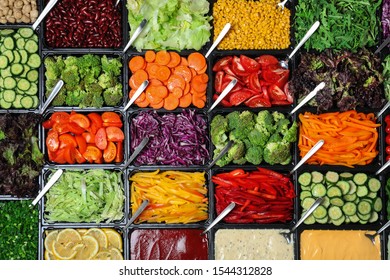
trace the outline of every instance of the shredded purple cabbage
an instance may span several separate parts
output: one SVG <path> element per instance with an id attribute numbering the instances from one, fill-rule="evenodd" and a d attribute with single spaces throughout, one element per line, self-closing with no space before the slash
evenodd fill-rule
<path id="1" fill-rule="evenodd" d="M 390 0 L 384 0 L 382 4 L 382 21 L 381 19 L 382 24 L 383 34 L 383 38 L 386 39 L 390 34 Z"/>
<path id="2" fill-rule="evenodd" d="M 196 114 L 194 110 L 185 110 L 181 113 L 177 114 L 171 113 L 159 115 L 154 111 L 143 111 L 131 120 L 131 140 L 130 147 L 132 153 L 146 135 L 150 138 L 149 142 L 134 161 L 134 165 L 166 165 L 179 166 L 204 165 L 209 157 L 208 145 L 209 141 L 207 131 L 207 123 L 204 115 L 200 114 Z"/>

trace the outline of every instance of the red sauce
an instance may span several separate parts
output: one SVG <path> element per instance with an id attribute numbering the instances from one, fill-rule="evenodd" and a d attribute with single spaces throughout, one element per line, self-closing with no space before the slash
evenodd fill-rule
<path id="1" fill-rule="evenodd" d="M 147 229 L 134 230 L 131 234 L 130 240 L 131 252 L 131 259 L 138 260 L 208 260 L 208 241 L 206 235 L 201 235 L 202 230 L 198 229 L 169 229 L 153 230 Z"/>

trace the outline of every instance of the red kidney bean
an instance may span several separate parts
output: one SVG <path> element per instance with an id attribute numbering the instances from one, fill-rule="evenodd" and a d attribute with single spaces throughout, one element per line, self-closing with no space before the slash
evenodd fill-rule
<path id="1" fill-rule="evenodd" d="M 50 15 L 45 19 L 46 25 L 45 39 L 48 46 L 56 48 L 63 47 L 90 47 L 118 48 L 122 45 L 121 14 L 120 9 L 113 7 L 116 1 L 110 0 L 92 0 L 88 1 L 82 0 L 62 0 L 57 3 L 55 7 L 51 10 Z M 44 1 L 48 4 L 48 0 Z"/>

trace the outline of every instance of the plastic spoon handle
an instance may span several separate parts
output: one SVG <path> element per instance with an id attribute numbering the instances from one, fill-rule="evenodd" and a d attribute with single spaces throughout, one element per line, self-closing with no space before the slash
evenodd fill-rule
<path id="1" fill-rule="evenodd" d="M 316 88 L 305 97 L 290 113 L 290 115 L 294 114 L 295 112 L 303 106 L 309 101 L 321 90 L 325 87 L 325 83 L 323 82 L 320 83 L 320 84 L 316 86 Z"/>
<path id="2" fill-rule="evenodd" d="M 145 26 L 147 22 L 146 18 L 145 20 L 144 18 L 138 27 L 135 31 L 133 35 L 130 39 L 128 43 L 125 47 L 123 51 L 125 54 L 128 49 L 133 43 L 137 38 L 142 31 Z"/>
<path id="3" fill-rule="evenodd" d="M 220 153 L 210 164 L 207 169 L 207 170 L 211 169 L 218 160 L 224 156 L 222 155 L 225 155 L 229 150 L 233 144 L 233 141 L 229 141 L 226 146 L 222 149 Z"/>
<path id="4" fill-rule="evenodd" d="M 377 115 L 377 119 L 378 118 L 390 107 L 390 102 L 389 100 Z"/>
<path id="5" fill-rule="evenodd" d="M 117 0 L 115 6 L 116 7 L 117 7 L 120 1 L 121 0 Z"/>
<path id="6" fill-rule="evenodd" d="M 127 229 L 139 216 L 144 210 L 147 206 L 149 204 L 149 200 L 144 200 L 140 206 L 132 216 L 128 223 L 126 224 L 125 229 Z"/>
<path id="7" fill-rule="evenodd" d="M 201 233 L 204 234 L 210 230 L 212 228 L 222 219 L 229 213 L 234 209 L 236 203 L 232 202 L 217 216 L 217 218 Z"/>
<path id="8" fill-rule="evenodd" d="M 61 176 L 63 174 L 63 170 L 62 169 L 58 169 L 53 175 L 48 182 L 44 187 L 40 193 L 38 195 L 31 204 L 33 205 L 31 206 L 35 206 L 37 203 L 45 194 L 56 182 Z"/>
<path id="9" fill-rule="evenodd" d="M 290 60 L 299 49 L 311 36 L 317 29 L 319 27 L 320 23 L 319 21 L 316 21 L 304 36 L 302 39 L 291 53 L 288 57 Z"/>
<path id="10" fill-rule="evenodd" d="M 375 54 L 379 53 L 380 51 L 390 43 L 390 35 L 378 48 L 374 53 Z"/>
<path id="11" fill-rule="evenodd" d="M 135 93 L 126 106 L 124 107 L 123 112 L 127 111 L 128 108 L 133 104 L 146 88 L 148 86 L 149 82 L 148 80 L 145 80 L 136 91 Z"/>
<path id="12" fill-rule="evenodd" d="M 388 167 L 389 167 L 390 163 L 390 160 L 386 162 L 375 174 L 376 175 L 378 175 Z"/>
<path id="13" fill-rule="evenodd" d="M 61 89 L 64 84 L 65 83 L 61 80 L 59 80 L 53 89 L 51 93 L 46 101 L 43 105 L 39 112 L 41 114 L 43 114 L 47 108 L 51 103 L 53 100 L 57 95 Z"/>
<path id="14" fill-rule="evenodd" d="M 35 30 L 38 26 L 40 23 L 44 18 L 50 11 L 55 5 L 58 1 L 59 0 L 50 0 L 49 2 L 44 9 L 35 22 L 32 26 L 32 29 Z"/>
<path id="15" fill-rule="evenodd" d="M 233 88 L 236 84 L 237 83 L 237 79 L 233 79 L 226 87 L 222 92 L 217 99 L 212 105 L 208 111 L 209 114 L 220 102 Z"/>
<path id="16" fill-rule="evenodd" d="M 291 175 L 294 172 L 303 164 L 313 155 L 321 148 L 324 143 L 324 139 L 323 141 L 322 139 L 318 141 L 308 152 L 298 163 L 290 172 Z"/>
<path id="17" fill-rule="evenodd" d="M 304 222 L 309 215 L 322 203 L 324 199 L 323 197 L 319 197 L 313 204 L 302 216 L 297 223 L 291 230 L 291 232 L 294 232 L 302 222 Z"/>
<path id="18" fill-rule="evenodd" d="M 130 164 L 138 155 L 146 145 L 149 141 L 149 137 L 145 137 L 141 142 L 136 148 L 130 158 L 122 168 L 122 170 L 126 169 Z"/>
<path id="19" fill-rule="evenodd" d="M 390 226 L 390 220 L 384 225 L 374 234 L 375 236 L 379 234 L 385 230 L 386 228 Z"/>
<path id="20" fill-rule="evenodd" d="M 205 58 L 209 58 L 208 57 L 211 53 L 217 46 L 227 33 L 230 29 L 231 28 L 231 24 L 229 23 L 227 23 L 222 30 L 212 45 L 208 51 L 205 56 Z"/>

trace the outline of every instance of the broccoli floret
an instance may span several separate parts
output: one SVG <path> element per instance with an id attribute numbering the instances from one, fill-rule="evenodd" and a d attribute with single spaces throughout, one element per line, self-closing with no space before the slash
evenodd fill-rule
<path id="1" fill-rule="evenodd" d="M 76 66 L 77 68 L 78 61 L 77 57 L 73 56 L 69 56 L 64 60 L 65 68 L 70 68 L 68 67 Z"/>
<path id="2" fill-rule="evenodd" d="M 290 147 L 290 143 L 280 142 L 279 143 L 275 142 L 270 142 L 266 144 L 266 145 L 263 152 L 264 161 L 271 165 L 278 164 L 288 164 L 289 162 L 289 157 L 291 160 Z"/>
<path id="3" fill-rule="evenodd" d="M 218 147 L 219 146 L 224 146 L 227 139 L 226 133 L 228 128 L 228 123 L 226 118 L 221 115 L 216 115 L 211 122 L 210 126 L 211 134 L 211 139 L 213 144 Z"/>
<path id="4" fill-rule="evenodd" d="M 263 159 L 263 152 L 262 148 L 256 146 L 252 146 L 246 151 L 245 158 L 247 161 L 253 164 L 257 165 L 261 163 Z"/>
<path id="5" fill-rule="evenodd" d="M 123 99 L 122 86 L 122 84 L 118 84 L 114 87 L 112 87 L 107 89 L 103 92 L 103 96 L 105 104 L 109 106 L 115 106 L 119 104 Z"/>
<path id="6" fill-rule="evenodd" d="M 282 138 L 280 134 L 279 133 L 275 133 L 268 139 L 268 143 L 274 142 L 272 143 L 278 143 L 282 142 Z"/>
<path id="7" fill-rule="evenodd" d="M 253 117 L 254 115 L 252 112 L 248 111 L 244 111 L 240 114 L 238 123 L 236 128 L 232 131 L 231 132 L 229 136 L 232 140 L 243 140 L 248 137 L 249 132 L 254 128 L 255 122 Z"/>
<path id="8" fill-rule="evenodd" d="M 96 82 L 97 78 L 98 77 L 95 77 L 93 72 L 88 72 L 88 74 L 87 72 L 83 78 L 84 85 L 85 84 L 91 84 Z"/>
<path id="9" fill-rule="evenodd" d="M 97 83 L 93 83 L 85 86 L 87 92 L 91 93 L 95 95 L 101 95 L 103 91 L 103 88 Z"/>
<path id="10" fill-rule="evenodd" d="M 284 142 L 290 142 L 290 143 L 298 141 L 297 140 L 297 136 L 298 126 L 297 122 L 294 121 L 292 125 L 288 130 L 284 136 L 283 139 Z"/>
<path id="11" fill-rule="evenodd" d="M 81 108 L 88 107 L 92 107 L 99 108 L 103 106 L 104 102 L 103 98 L 101 95 L 97 95 L 90 92 L 86 92 L 83 97 L 82 101 L 79 106 Z"/>
<path id="12" fill-rule="evenodd" d="M 238 111 L 234 111 L 230 113 L 226 115 L 226 116 L 228 123 L 229 129 L 232 130 L 238 127 L 240 121 L 239 116 L 240 118 L 240 113 Z"/>
<path id="13" fill-rule="evenodd" d="M 46 68 L 45 75 L 48 81 L 49 80 L 55 80 L 59 78 L 61 74 L 61 70 L 58 66 L 56 62 L 53 57 L 47 57 L 44 62 L 45 68 Z"/>
<path id="14" fill-rule="evenodd" d="M 273 120 L 274 118 L 274 123 L 278 123 L 281 120 L 285 119 L 285 118 L 284 114 L 276 111 L 275 110 L 272 114 Z"/>
<path id="15" fill-rule="evenodd" d="M 242 165 L 246 163 L 247 161 L 245 157 L 243 157 L 237 160 L 233 160 L 234 165 L 235 164 Z"/>
<path id="16" fill-rule="evenodd" d="M 68 91 L 67 94 L 65 101 L 65 102 L 67 106 L 79 106 L 79 105 L 82 101 L 86 92 L 84 91 L 79 87 L 78 88 L 72 91 Z"/>
<path id="17" fill-rule="evenodd" d="M 226 154 L 219 159 L 215 164 L 220 167 L 222 167 L 232 162 L 232 160 L 229 156 L 227 152 Z M 215 149 L 214 152 L 214 158 L 220 154 L 221 150 L 219 149 Z"/>
<path id="18" fill-rule="evenodd" d="M 65 84 L 72 86 L 78 85 L 80 81 L 80 76 L 79 78 L 78 70 L 77 66 L 73 65 L 73 66 L 66 67 L 66 69 L 62 72 L 61 77 Z"/>
<path id="19" fill-rule="evenodd" d="M 114 77 L 111 74 L 107 73 L 102 73 L 98 78 L 98 82 L 100 86 L 104 89 L 110 88 L 110 87 L 114 86 L 115 82 L 115 81 Z"/>
<path id="20" fill-rule="evenodd" d="M 264 147 L 268 140 L 269 136 L 269 135 L 260 131 L 255 127 L 248 135 L 248 138 L 251 144 L 254 146 Z"/>
<path id="21" fill-rule="evenodd" d="M 88 55 L 83 55 L 82 57 L 78 58 L 77 63 L 81 77 L 89 76 L 88 79 L 96 79 L 99 75 L 101 72 L 101 64 L 99 56 L 90 54 L 86 54 Z"/>
<path id="22" fill-rule="evenodd" d="M 64 70 L 66 65 L 65 64 L 64 60 L 63 60 L 62 56 L 57 56 L 56 58 L 55 56 L 56 64 L 60 72 Z"/>
<path id="23" fill-rule="evenodd" d="M 66 94 L 66 90 L 63 86 L 57 95 L 54 99 L 51 104 L 53 106 L 63 106 L 65 104 Z M 46 97 L 48 97 L 50 95 L 51 91 L 47 91 L 46 93 Z"/>
<path id="24" fill-rule="evenodd" d="M 111 74 L 115 76 L 119 76 L 121 72 L 122 64 L 118 57 L 116 58 L 108 59 L 105 54 L 101 59 L 102 70 L 106 73 Z"/>
<path id="25" fill-rule="evenodd" d="M 228 157 L 232 159 L 233 160 L 238 160 L 244 157 L 245 153 L 245 145 L 243 142 L 239 141 L 237 142 L 235 142 L 229 150 L 228 153 Z"/>
<path id="26" fill-rule="evenodd" d="M 269 111 L 265 110 L 259 112 L 256 118 L 256 123 L 255 125 L 256 129 L 269 138 L 274 132 L 275 130 L 274 121 L 273 117 Z"/>
<path id="27" fill-rule="evenodd" d="M 45 86 L 46 90 L 46 92 L 47 90 L 50 94 L 52 90 L 59 80 L 60 79 L 57 79 L 53 80 L 46 80 Z"/>
<path id="28" fill-rule="evenodd" d="M 279 120 L 276 124 L 276 132 L 281 134 L 284 135 L 286 134 L 289 128 L 290 122 L 290 120 L 288 119 L 283 119 Z"/>

